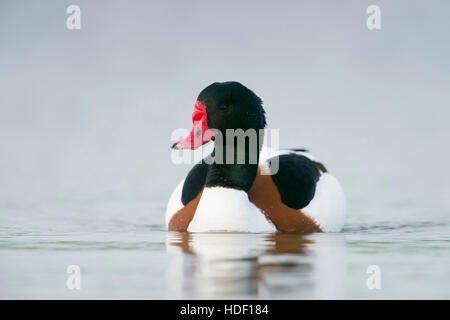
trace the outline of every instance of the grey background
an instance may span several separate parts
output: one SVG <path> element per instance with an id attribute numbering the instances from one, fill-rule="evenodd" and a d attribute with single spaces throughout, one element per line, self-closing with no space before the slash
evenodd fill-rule
<path id="1" fill-rule="evenodd" d="M 264 101 L 269 127 L 280 129 L 281 147 L 305 147 L 313 151 L 341 181 L 349 198 L 349 221 L 412 219 L 436 219 L 448 216 L 450 183 L 448 139 L 449 133 L 450 3 L 446 1 L 121 1 L 10 1 L 0 0 L 0 211 L 39 204 L 42 211 L 48 210 L 46 204 L 69 200 L 88 205 L 92 199 L 101 198 L 142 204 L 139 209 L 145 222 L 162 223 L 164 206 L 174 186 L 188 172 L 189 166 L 174 166 L 170 160 L 170 135 L 175 128 L 190 128 L 190 118 L 197 93 L 213 81 L 237 80 L 254 90 Z M 72 31 L 66 29 L 66 6 L 77 3 L 82 9 L 82 30 Z M 381 6 L 382 31 L 369 31 L 366 27 L 366 9 L 371 3 Z M 57 213 L 64 218 L 65 201 Z M 131 214 L 127 206 L 116 214 Z M 28 216 L 31 220 L 37 212 L 29 210 Z"/>

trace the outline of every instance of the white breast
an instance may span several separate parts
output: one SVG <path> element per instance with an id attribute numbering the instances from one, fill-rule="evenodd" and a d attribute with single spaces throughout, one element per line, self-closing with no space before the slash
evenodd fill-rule
<path id="1" fill-rule="evenodd" d="M 254 204 L 249 201 L 247 193 L 243 191 L 233 189 L 218 187 L 205 188 L 199 203 L 195 214 L 188 228 L 188 232 L 228 231 L 226 232 L 272 232 L 277 230 L 266 218 L 260 210 Z"/>

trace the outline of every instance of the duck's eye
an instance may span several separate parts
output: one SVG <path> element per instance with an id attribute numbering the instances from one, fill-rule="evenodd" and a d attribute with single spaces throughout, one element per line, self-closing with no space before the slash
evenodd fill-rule
<path id="1" fill-rule="evenodd" d="M 220 105 L 219 106 L 219 110 L 223 111 L 227 110 L 228 106 L 226 104 L 222 104 Z"/>

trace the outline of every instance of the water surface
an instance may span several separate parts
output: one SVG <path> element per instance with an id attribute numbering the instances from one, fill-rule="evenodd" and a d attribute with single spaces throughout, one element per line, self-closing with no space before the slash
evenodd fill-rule
<path id="1" fill-rule="evenodd" d="M 444 221 L 396 223 L 390 222 L 348 223 L 342 233 L 301 235 L 275 233 L 259 234 L 237 233 L 190 233 L 168 232 L 163 225 L 150 225 L 138 222 L 142 217 L 135 217 L 136 221 L 101 219 L 90 220 L 90 216 L 72 216 L 70 222 L 59 221 L 54 217 L 48 217 L 37 224 L 17 214 L 14 219 L 2 217 L 0 237 L 0 298 L 51 299 L 110 299 L 213 299 L 217 298 L 250 299 L 319 299 L 450 298 L 450 224 Z M 80 265 L 82 277 L 81 290 L 69 290 L 66 286 L 68 265 Z M 369 264 L 381 267 L 381 290 L 369 290 L 365 283 L 369 276 L 366 272 Z"/>

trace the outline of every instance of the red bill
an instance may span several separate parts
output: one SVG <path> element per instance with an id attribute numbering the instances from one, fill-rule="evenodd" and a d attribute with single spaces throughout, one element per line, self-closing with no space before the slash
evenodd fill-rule
<path id="1" fill-rule="evenodd" d="M 171 148 L 176 149 L 189 149 L 194 150 L 212 140 L 213 140 L 214 136 L 213 132 L 208 129 L 207 122 L 207 116 L 206 109 L 202 102 L 196 101 L 195 107 L 192 116 L 193 127 L 189 135 L 183 139 L 171 145 Z"/>

